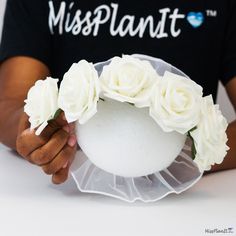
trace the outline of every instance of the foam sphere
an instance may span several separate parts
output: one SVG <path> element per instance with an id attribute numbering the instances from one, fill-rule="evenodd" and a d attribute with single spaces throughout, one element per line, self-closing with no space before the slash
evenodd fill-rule
<path id="1" fill-rule="evenodd" d="M 110 173 L 125 177 L 136 177 L 148 175 L 166 168 L 172 163 L 181 151 L 184 145 L 187 136 L 174 132 L 164 132 L 154 120 L 150 117 L 148 108 L 137 108 L 131 104 L 118 102 L 114 100 L 107 99 L 104 101 L 99 100 L 98 107 L 98 112 L 86 123 L 82 125 L 77 123 L 77 128 L 78 142 L 82 150 L 94 165 Z"/>

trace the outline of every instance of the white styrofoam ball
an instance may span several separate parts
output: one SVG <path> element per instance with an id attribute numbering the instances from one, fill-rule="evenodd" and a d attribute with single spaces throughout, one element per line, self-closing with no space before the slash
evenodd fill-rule
<path id="1" fill-rule="evenodd" d="M 115 101 L 106 99 L 106 101 L 99 101 L 98 106 L 98 112 L 85 124 L 81 125 L 77 123 L 77 128 L 78 142 L 81 148 L 93 164 L 110 173 L 125 177 L 135 177 L 148 175 L 164 169 L 170 165 L 178 155 L 183 147 L 187 136 L 174 132 L 167 133 L 161 130 L 157 123 L 149 116 L 149 112 L 147 108 L 137 108 L 130 104 Z"/>

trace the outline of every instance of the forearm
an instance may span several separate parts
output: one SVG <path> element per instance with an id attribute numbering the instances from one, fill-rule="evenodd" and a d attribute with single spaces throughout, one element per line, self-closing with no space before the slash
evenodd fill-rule
<path id="1" fill-rule="evenodd" d="M 20 117 L 21 117 L 23 110 L 22 106 L 17 105 L 11 102 L 0 102 L 0 115 L 1 113 L 0 120 L 0 142 L 9 147 L 13 149 L 16 149 L 16 140 L 18 129 Z"/>
<path id="2" fill-rule="evenodd" d="M 227 154 L 227 155 L 222 163 L 218 165 L 217 164 L 212 167 L 211 172 L 230 169 L 236 168 L 236 119 L 234 122 L 230 123 L 227 129 L 228 142 L 227 144 L 230 148 L 230 149 Z"/>
<path id="3" fill-rule="evenodd" d="M 11 148 L 15 149 L 16 145 L 16 139 L 20 118 L 23 112 L 24 100 L 26 99 L 28 91 L 35 83 L 38 79 L 43 79 L 49 75 L 49 69 L 44 64 L 37 60 L 32 58 L 26 57 L 13 57 L 3 62 L 0 66 L 0 141 Z"/>

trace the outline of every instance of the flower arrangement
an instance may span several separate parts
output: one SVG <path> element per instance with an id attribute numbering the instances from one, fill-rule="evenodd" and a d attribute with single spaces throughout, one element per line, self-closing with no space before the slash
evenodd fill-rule
<path id="1" fill-rule="evenodd" d="M 149 109 L 149 114 L 164 132 L 177 132 L 181 134 L 187 134 L 193 141 L 192 151 L 193 155 L 192 157 L 201 172 L 205 170 L 209 170 L 213 164 L 222 162 L 228 150 L 226 133 L 227 123 L 219 109 L 218 105 L 214 105 L 212 95 L 203 98 L 202 87 L 190 79 L 167 71 L 161 77 L 148 60 L 141 60 L 132 56 L 125 55 L 121 57 L 114 57 L 109 65 L 104 66 L 102 72 L 99 76 L 93 64 L 83 60 L 73 64 L 69 70 L 65 74 L 61 83 L 60 89 L 58 89 L 58 80 L 51 78 L 37 81 L 35 85 L 29 90 L 24 110 L 28 114 L 31 129 L 36 129 L 36 135 L 39 135 L 46 126 L 49 120 L 54 118 L 56 112 L 60 109 L 64 111 L 68 123 L 78 121 L 82 126 L 97 113 L 97 106 L 99 99 L 103 100 L 107 98 L 121 102 L 128 103 L 138 108 L 145 107 Z"/>

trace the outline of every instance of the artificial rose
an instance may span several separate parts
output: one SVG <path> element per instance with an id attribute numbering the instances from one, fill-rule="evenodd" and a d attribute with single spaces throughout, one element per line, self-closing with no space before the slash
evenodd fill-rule
<path id="1" fill-rule="evenodd" d="M 53 118 L 55 114 L 58 109 L 58 79 L 54 79 L 49 77 L 44 80 L 38 80 L 33 87 L 31 87 L 28 93 L 27 98 L 25 101 L 24 111 L 29 117 L 29 121 L 31 125 L 31 129 L 39 128 L 36 131 L 36 135 L 40 135 L 43 129 L 47 126 L 48 122 L 48 120 L 53 119 Z"/>
<path id="2" fill-rule="evenodd" d="M 197 84 L 193 81 L 189 79 L 179 75 L 171 73 L 166 71 L 160 82 L 153 86 L 150 109 L 150 116 L 159 124 L 162 129 L 166 132 L 176 131 L 182 134 L 186 133 L 198 124 L 200 116 L 200 102 L 202 99 L 202 87 Z"/>
<path id="3" fill-rule="evenodd" d="M 64 76 L 60 86 L 58 103 L 60 108 L 64 111 L 66 119 L 70 123 L 78 120 L 79 124 L 83 124 L 91 118 L 97 111 L 97 103 L 99 99 L 99 88 L 98 75 L 92 63 L 88 63 L 86 60 L 82 60 L 78 63 L 74 63 L 71 67 L 68 72 L 66 72 Z"/>
<path id="4" fill-rule="evenodd" d="M 128 102 L 134 104 L 138 107 L 144 107 L 149 106 L 150 101 L 149 100 L 151 93 L 151 89 L 153 85 L 159 78 L 157 73 L 149 62 L 138 59 L 128 55 L 124 55 L 122 58 L 118 57 L 114 57 L 109 65 L 105 66 L 104 67 L 100 78 L 100 82 L 103 93 L 104 96 L 122 102 Z"/>
<path id="5" fill-rule="evenodd" d="M 189 133 L 193 139 L 196 151 L 194 162 L 198 165 L 200 171 L 209 170 L 214 163 L 220 164 L 223 160 L 229 148 L 226 144 L 228 139 L 226 134 L 227 122 L 223 116 L 220 110 L 218 105 L 214 105 L 213 101 L 212 96 L 208 96 L 203 98 L 201 108 L 201 114 L 200 121 L 196 129 Z"/>

